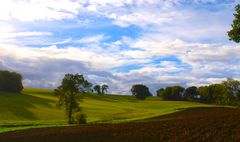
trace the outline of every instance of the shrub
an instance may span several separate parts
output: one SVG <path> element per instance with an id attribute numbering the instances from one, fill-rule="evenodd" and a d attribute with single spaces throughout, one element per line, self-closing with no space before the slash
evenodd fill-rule
<path id="1" fill-rule="evenodd" d="M 77 113 L 76 115 L 75 113 L 74 119 L 74 123 L 77 124 L 86 124 L 87 122 L 87 116 L 86 115 L 81 113 Z"/>

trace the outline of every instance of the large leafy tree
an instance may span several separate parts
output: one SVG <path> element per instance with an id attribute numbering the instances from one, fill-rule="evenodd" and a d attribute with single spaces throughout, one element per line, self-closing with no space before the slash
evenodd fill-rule
<path id="1" fill-rule="evenodd" d="M 190 101 L 194 100 L 197 96 L 197 87 L 193 86 L 189 87 L 185 90 L 183 97 L 185 98 L 183 99 L 185 99 L 189 101 Z"/>
<path id="2" fill-rule="evenodd" d="M 226 88 L 228 92 L 231 96 L 236 97 L 240 91 L 240 82 L 237 80 L 235 80 L 231 78 L 227 78 L 227 80 L 222 82 L 222 83 Z"/>
<path id="3" fill-rule="evenodd" d="M 108 85 L 104 84 L 102 85 L 95 85 L 93 89 L 94 89 L 94 91 L 98 94 L 102 94 L 102 95 L 106 93 L 109 87 Z"/>
<path id="4" fill-rule="evenodd" d="M 185 88 L 184 88 L 180 86 L 169 86 L 171 87 L 166 87 L 166 88 L 163 93 L 163 98 L 167 100 L 181 100 L 183 99 L 183 95 Z"/>
<path id="5" fill-rule="evenodd" d="M 213 103 L 217 104 L 226 105 L 230 103 L 232 99 L 232 97 L 228 92 L 226 86 L 225 86 L 222 84 L 210 84 L 208 90 L 209 88 L 208 97 L 210 102 Z"/>
<path id="6" fill-rule="evenodd" d="M 102 94 L 105 94 L 107 91 L 109 87 L 107 86 L 109 85 L 104 84 L 101 86 Z"/>
<path id="7" fill-rule="evenodd" d="M 202 86 L 197 89 L 197 94 L 201 96 L 200 97 L 199 100 L 204 102 L 211 103 L 219 104 L 224 105 L 228 105 L 232 103 L 233 103 L 233 101 L 237 99 L 239 100 L 240 92 L 240 85 L 239 81 L 229 78 L 227 80 L 222 82 L 223 83 L 217 84 L 212 84 L 208 86 Z"/>
<path id="8" fill-rule="evenodd" d="M 199 88 L 198 86 L 197 92 L 198 96 L 199 94 L 200 96 L 199 100 L 204 102 L 208 102 L 209 103 L 211 98 L 208 96 L 210 96 L 209 92 L 210 94 L 209 90 L 209 86 L 200 86 Z"/>
<path id="9" fill-rule="evenodd" d="M 235 10 L 236 12 L 234 14 L 235 19 L 233 21 L 232 26 L 231 24 L 232 28 L 229 32 L 228 30 L 228 33 L 229 39 L 234 41 L 235 42 L 239 43 L 240 41 L 240 4 L 238 4 L 237 6 L 236 4 Z"/>
<path id="10" fill-rule="evenodd" d="M 13 92 L 21 92 L 23 88 L 22 81 L 22 77 L 19 73 L 7 71 L 3 70 L 5 71 L 0 71 L 0 91 Z"/>
<path id="11" fill-rule="evenodd" d="M 55 94 L 59 99 L 58 104 L 56 104 L 60 107 L 64 107 L 68 121 L 69 124 L 73 123 L 73 115 L 75 112 L 79 112 L 80 110 L 79 102 L 81 101 L 81 93 L 84 93 L 89 91 L 89 88 L 91 83 L 84 79 L 83 75 L 79 74 L 66 74 L 63 79 L 60 86 L 56 89 L 55 90 Z"/>
<path id="12" fill-rule="evenodd" d="M 93 90 L 97 92 L 97 94 L 101 94 L 101 86 L 99 85 L 95 85 L 93 89 L 95 89 Z"/>
<path id="13" fill-rule="evenodd" d="M 163 97 L 164 95 L 165 89 L 163 88 L 161 88 L 157 90 L 156 93 L 158 97 Z"/>
<path id="14" fill-rule="evenodd" d="M 151 94 L 148 87 L 142 84 L 136 84 L 134 85 L 133 85 L 131 89 L 132 95 L 136 97 L 137 99 L 141 99 L 142 100 L 146 99 L 146 97 L 151 96 L 153 95 Z"/>

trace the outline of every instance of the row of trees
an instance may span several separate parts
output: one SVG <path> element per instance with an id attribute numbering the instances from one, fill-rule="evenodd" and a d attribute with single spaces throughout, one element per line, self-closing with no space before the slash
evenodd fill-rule
<path id="1" fill-rule="evenodd" d="M 186 89 L 180 86 L 174 86 L 163 88 L 157 90 L 157 96 L 162 97 L 166 100 L 177 100 L 196 101 L 225 105 L 233 105 L 237 102 L 240 101 L 240 82 L 236 80 L 228 78 L 227 80 L 222 82 L 222 83 L 217 84 L 213 84 L 206 86 L 201 86 L 199 87 L 193 86 L 186 88 Z"/>
<path id="2" fill-rule="evenodd" d="M 0 91 L 11 92 L 21 92 L 23 88 L 22 81 L 22 77 L 19 73 L 7 71 L 5 70 L 0 70 Z"/>

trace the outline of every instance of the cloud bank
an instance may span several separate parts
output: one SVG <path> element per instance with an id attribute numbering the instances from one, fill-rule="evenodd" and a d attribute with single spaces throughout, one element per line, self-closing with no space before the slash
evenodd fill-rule
<path id="1" fill-rule="evenodd" d="M 157 88 L 164 87 L 169 85 L 198 86 L 222 81 L 227 77 L 232 77 L 240 80 L 240 75 L 239 71 L 240 67 L 240 46 L 229 41 L 226 33 L 230 28 L 233 17 L 234 7 L 239 1 L 230 0 L 226 1 L 221 0 L 195 0 L 191 1 L 181 0 L 139 0 L 135 1 L 129 0 L 106 0 L 102 1 L 90 0 L 73 1 L 69 0 L 4 0 L 0 6 L 0 69 L 6 69 L 21 72 L 24 78 L 24 85 L 27 87 L 34 87 L 55 88 L 60 82 L 65 73 L 83 73 L 92 83 L 107 83 L 110 87 L 110 93 L 115 93 L 128 94 L 132 84 L 139 83 L 143 83 L 150 87 L 153 94 Z"/>

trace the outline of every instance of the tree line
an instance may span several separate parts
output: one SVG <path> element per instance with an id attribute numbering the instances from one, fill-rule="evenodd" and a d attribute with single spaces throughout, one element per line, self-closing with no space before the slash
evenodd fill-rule
<path id="1" fill-rule="evenodd" d="M 164 88 L 161 88 L 156 91 L 157 95 L 157 96 L 161 97 L 166 100 L 185 101 L 197 101 L 207 103 L 211 103 L 221 105 L 237 105 L 240 100 L 240 82 L 237 80 L 233 80 L 235 79 L 228 78 L 228 79 L 220 83 L 216 84 L 212 84 L 204 86 L 196 87 L 197 86 L 192 86 L 185 89 L 184 87 L 180 86 L 172 86 Z"/>

